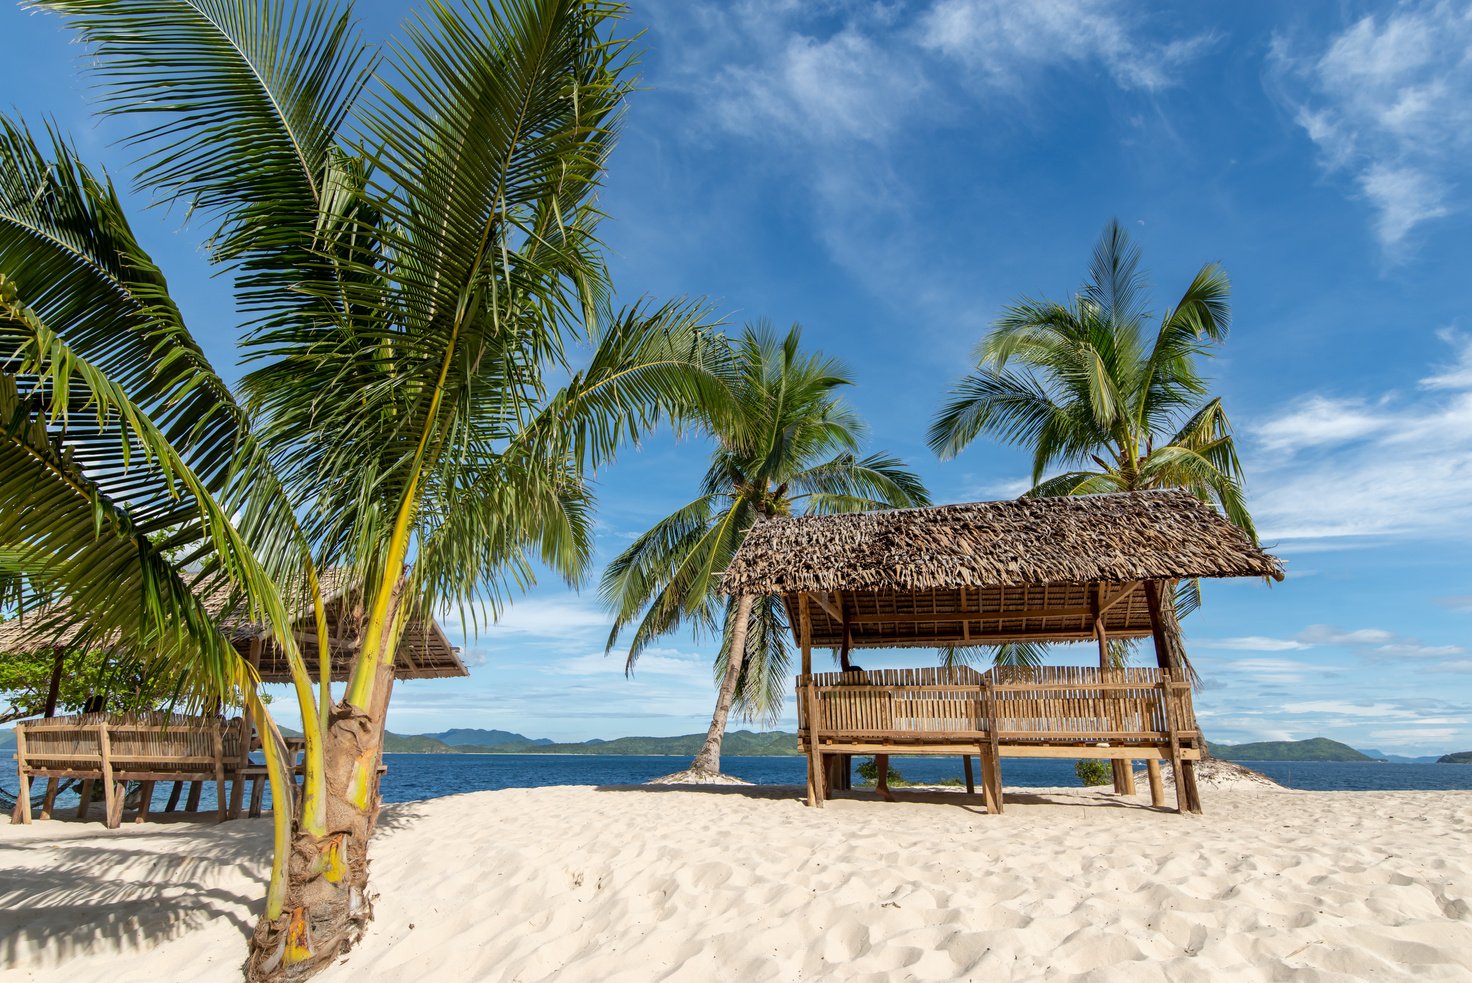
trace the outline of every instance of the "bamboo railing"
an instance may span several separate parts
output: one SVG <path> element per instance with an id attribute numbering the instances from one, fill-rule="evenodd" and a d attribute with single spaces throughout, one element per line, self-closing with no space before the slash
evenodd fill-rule
<path id="1" fill-rule="evenodd" d="M 800 747 L 812 760 L 835 754 L 981 754 L 989 794 L 994 793 L 1000 810 L 999 758 L 1006 756 L 1145 759 L 1150 770 L 1152 801 L 1161 805 L 1158 765 L 1167 760 L 1180 776 L 1200 755 L 1201 740 L 1192 705 L 1190 685 L 1171 670 L 1153 667 L 1102 668 L 1083 666 L 1040 667 L 997 667 L 982 673 L 968 667 L 818 673 L 797 678 Z"/>

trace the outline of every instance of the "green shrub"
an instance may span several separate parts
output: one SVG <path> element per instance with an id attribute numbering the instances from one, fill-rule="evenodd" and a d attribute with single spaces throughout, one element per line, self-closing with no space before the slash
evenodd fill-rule
<path id="1" fill-rule="evenodd" d="M 1113 779 L 1112 768 L 1104 761 L 1096 759 L 1080 759 L 1075 766 L 1075 772 L 1082 784 L 1087 787 L 1106 785 L 1111 783 Z"/>
<path id="2" fill-rule="evenodd" d="M 878 766 L 873 757 L 862 759 L 857 765 L 855 769 L 863 784 L 877 784 L 878 772 Z M 887 773 L 887 784 L 897 786 L 906 783 L 898 769 L 891 765 Z"/>

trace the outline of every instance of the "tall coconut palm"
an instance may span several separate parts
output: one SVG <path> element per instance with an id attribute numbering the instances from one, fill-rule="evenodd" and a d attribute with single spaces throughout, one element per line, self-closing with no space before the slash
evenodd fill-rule
<path id="1" fill-rule="evenodd" d="M 188 333 L 159 270 L 134 239 L 111 184 L 85 167 L 67 144 L 6 124 L 0 159 L 0 495 L 21 508 L 0 510 L 1 586 L 11 604 L 62 594 L 95 637 L 153 652 L 186 682 L 185 698 L 249 705 L 265 735 L 273 784 L 287 781 L 279 737 L 256 693 L 257 680 L 198 602 L 199 589 L 224 589 L 286 649 L 305 736 L 303 794 L 295 815 L 277 808 L 276 863 L 246 972 L 251 980 L 306 976 L 348 947 L 372 915 L 365 859 L 378 806 L 375 773 L 398 643 L 412 619 L 451 606 L 495 612 L 540 564 L 573 581 L 589 563 L 591 497 L 583 474 L 667 414 L 721 407 L 725 345 L 699 307 L 681 304 L 615 310 L 596 234 L 598 186 L 631 82 L 628 46 L 614 37 L 620 7 L 602 0 L 504 0 L 497 4 L 432 4 L 381 57 L 360 42 L 349 4 L 265 0 L 36 0 L 76 28 L 103 88 L 102 112 L 133 128 L 140 189 L 204 222 L 209 255 L 234 281 L 249 372 L 239 402 Z M 308 674 L 289 628 L 299 597 L 316 613 L 319 651 L 329 650 L 317 571 L 345 568 L 362 611 L 345 688 Z"/>
<path id="2" fill-rule="evenodd" d="M 1256 532 L 1242 493 L 1242 474 L 1230 424 L 1219 397 L 1213 398 L 1199 362 L 1227 338 L 1230 316 L 1228 276 L 1216 263 L 1204 264 L 1179 299 L 1156 320 L 1148 312 L 1140 252 L 1116 220 L 1107 226 L 1094 250 L 1087 281 L 1071 302 L 1022 300 L 1009 307 L 977 348 L 977 368 L 954 388 L 929 429 L 929 445 L 943 459 L 953 458 L 982 433 L 1033 449 L 1032 496 L 1055 496 L 1182 488 L 1218 505 L 1228 518 L 1256 541 Z M 1199 603 L 1199 587 L 1186 581 L 1166 609 L 1167 621 Z M 1173 658 L 1186 665 L 1178 630 L 1171 626 Z"/>
<path id="3" fill-rule="evenodd" d="M 721 407 L 735 406 L 734 415 L 706 417 L 705 426 L 716 445 L 698 497 L 655 524 L 609 564 L 599 588 L 615 619 L 607 644 L 610 652 L 631 628 L 626 666 L 631 672 L 649 644 L 684 627 L 720 635 L 721 645 L 715 663 L 718 697 L 706 740 L 685 776 L 700 780 L 719 775 L 721 745 L 732 705 L 746 718 L 773 720 L 781 711 L 791 662 L 781 601 L 773 597 L 729 599 L 715 594 L 716 583 L 753 524 L 765 518 L 799 513 L 820 514 L 929 504 L 922 482 L 895 459 L 881 454 L 859 457 L 864 427 L 839 392 L 851 382 L 841 364 L 818 353 L 804 354 L 796 325 L 782 337 L 760 324 L 734 343 L 733 376 Z"/>

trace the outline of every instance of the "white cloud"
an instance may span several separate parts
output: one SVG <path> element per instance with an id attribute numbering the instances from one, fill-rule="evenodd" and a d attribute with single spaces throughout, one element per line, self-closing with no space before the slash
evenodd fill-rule
<path id="1" fill-rule="evenodd" d="M 1472 483 L 1472 336 L 1443 330 L 1439 334 L 1454 350 L 1451 362 L 1436 367 L 1413 393 L 1344 398 L 1310 394 L 1245 429 L 1247 438 L 1259 450 L 1253 467 L 1252 506 L 1265 541 L 1277 544 L 1390 536 L 1466 538 L 1472 531 L 1472 500 L 1465 491 Z"/>
<path id="2" fill-rule="evenodd" d="M 1267 451 L 1289 451 L 1326 444 L 1338 444 L 1356 440 L 1387 429 L 1393 423 L 1386 414 L 1359 400 L 1311 396 L 1294 409 L 1260 424 L 1252 432 Z"/>
<path id="3" fill-rule="evenodd" d="M 1317 624 L 1305 628 L 1298 636 L 1298 640 L 1312 646 L 1326 645 L 1350 648 L 1363 655 L 1379 658 L 1443 658 L 1462 654 L 1467 650 L 1455 644 L 1430 644 L 1380 628 L 1342 629 L 1331 625 Z"/>
<path id="4" fill-rule="evenodd" d="M 1328 44 L 1298 44 L 1283 37 L 1275 38 L 1270 61 L 1288 100 L 1296 106 L 1295 119 L 1321 151 L 1323 166 L 1331 173 L 1348 173 L 1376 212 L 1375 232 L 1387 254 L 1398 255 L 1411 233 L 1423 223 L 1446 216 L 1461 204 L 1457 185 L 1472 138 L 1472 8 L 1449 2 L 1402 3 L 1383 17 L 1365 16 L 1334 37 Z"/>
<path id="5" fill-rule="evenodd" d="M 1294 639 L 1284 639 L 1260 636 L 1244 636 L 1218 639 L 1192 639 L 1192 647 L 1264 652 L 1302 650 L 1312 647 L 1310 643 Z"/>
<path id="6" fill-rule="evenodd" d="M 1281 708 L 1286 712 L 1296 714 L 1326 714 L 1364 718 L 1402 718 L 1415 713 L 1404 707 L 1387 703 L 1374 703 L 1368 704 L 1331 700 L 1314 700 L 1308 701 L 1284 703 Z"/>
<path id="7" fill-rule="evenodd" d="M 1173 71 L 1189 61 L 1212 39 L 1202 36 L 1160 42 L 1144 38 L 1137 25 L 1128 21 L 1117 4 L 1101 0 L 1033 0 L 1024 4 L 1010 0 L 940 0 L 920 19 L 919 40 L 921 46 L 957 60 L 990 87 L 1010 89 L 1022 84 L 1030 70 L 1057 65 L 1100 63 L 1121 88 L 1155 90 L 1173 84 Z"/>

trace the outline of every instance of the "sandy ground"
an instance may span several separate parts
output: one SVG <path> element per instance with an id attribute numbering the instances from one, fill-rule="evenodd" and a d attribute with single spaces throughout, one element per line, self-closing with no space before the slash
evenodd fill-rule
<path id="1" fill-rule="evenodd" d="M 569 788 L 485 792 L 390 807 L 373 848 L 377 917 L 361 947 L 318 978 L 327 983 L 383 981 L 944 980 L 1236 981 L 1472 980 L 1472 792 L 1336 793 L 1203 790 L 1205 817 L 1180 817 L 1095 791 L 1011 790 L 1007 813 L 993 818 L 958 793 L 896 792 L 900 802 L 885 806 L 862 792 L 809 811 L 789 788 Z M 95 823 L 50 822 L 0 828 L 0 976 L 7 980 L 236 981 L 261 892 L 270 830 L 263 820 L 218 825 L 150 824 L 108 832 Z"/>

